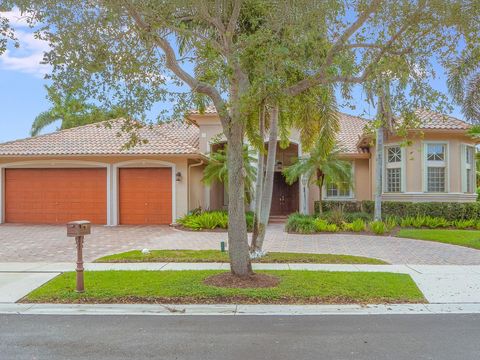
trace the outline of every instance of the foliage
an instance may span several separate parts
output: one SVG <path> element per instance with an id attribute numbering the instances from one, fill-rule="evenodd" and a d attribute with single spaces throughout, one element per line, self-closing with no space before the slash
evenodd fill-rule
<path id="1" fill-rule="evenodd" d="M 315 219 L 313 216 L 306 215 L 298 213 L 294 213 L 289 216 L 286 223 L 285 228 L 286 232 L 305 234 L 311 234 L 316 232 Z"/>
<path id="2" fill-rule="evenodd" d="M 383 221 L 373 221 L 369 223 L 369 228 L 374 234 L 378 235 L 382 235 L 386 233 L 388 231 L 387 226 Z"/>
<path id="3" fill-rule="evenodd" d="M 106 256 L 95 260 L 95 262 L 102 263 L 118 263 L 141 262 L 185 262 L 189 263 L 208 262 L 224 263 L 229 261 L 228 252 L 222 252 L 219 250 L 151 250 L 147 255 L 138 250 L 125 252 Z M 261 258 L 252 259 L 252 262 L 269 263 L 313 263 L 336 264 L 386 264 L 383 260 L 348 255 L 326 254 L 294 253 L 282 252 L 269 252 Z"/>
<path id="4" fill-rule="evenodd" d="M 204 169 L 204 172 L 202 181 L 207 185 L 211 185 L 217 181 L 228 187 L 228 163 L 227 165 L 228 146 L 223 149 L 220 149 L 214 152 L 210 153 L 208 163 Z M 250 149 L 246 144 L 243 151 L 243 164 L 245 172 L 244 184 L 245 188 L 245 197 L 247 204 L 252 200 L 256 175 L 256 168 L 253 164 L 257 161 L 253 150 Z"/>
<path id="5" fill-rule="evenodd" d="M 35 136 L 39 134 L 41 130 L 57 121 L 61 121 L 60 129 L 66 129 L 113 119 L 123 118 L 127 115 L 125 111 L 119 107 L 115 107 L 110 110 L 107 110 L 95 105 L 87 103 L 85 98 L 76 97 L 72 94 L 64 95 L 56 91 L 55 87 L 47 87 L 48 98 L 53 105 L 50 109 L 39 114 L 35 119 L 32 125 L 31 131 L 31 135 Z"/>
<path id="6" fill-rule="evenodd" d="M 317 219 L 314 220 L 315 230 L 318 232 L 335 232 L 339 231 L 339 228 L 337 224 L 333 223 L 328 223 L 326 220 L 317 218 Z"/>
<path id="7" fill-rule="evenodd" d="M 186 228 L 197 231 L 203 230 L 222 229 L 228 229 L 228 212 L 219 210 L 213 211 L 200 211 L 196 210 L 177 220 L 177 222 Z M 253 227 L 253 212 L 246 212 L 247 229 L 251 230 Z"/>
<path id="8" fill-rule="evenodd" d="M 356 220 L 361 220 L 364 222 L 368 222 L 372 221 L 373 218 L 372 215 L 365 212 L 353 212 L 351 213 L 344 213 L 344 217 L 346 222 L 353 222 Z"/>
<path id="9" fill-rule="evenodd" d="M 477 223 L 475 220 L 471 219 L 466 219 L 464 220 L 457 220 L 452 223 L 453 226 L 457 229 L 462 229 L 475 228 L 477 224 Z"/>
<path id="10" fill-rule="evenodd" d="M 382 204 L 382 211 L 385 219 L 388 216 L 400 216 L 403 218 L 408 217 L 427 216 L 443 218 L 448 221 L 467 219 L 471 219 L 480 220 L 480 202 L 467 203 L 445 202 L 404 202 L 384 201 Z M 367 199 L 367 201 L 324 201 L 324 209 L 329 209 L 341 205 L 346 214 L 353 212 L 365 212 L 369 214 L 373 214 L 374 202 Z M 318 212 L 319 203 L 315 202 L 315 211 Z"/>
<path id="11" fill-rule="evenodd" d="M 347 231 L 358 232 L 362 232 L 366 231 L 366 223 L 362 219 L 358 218 L 353 221 L 354 222 L 348 223 L 344 223 L 343 225 L 343 229 Z"/>

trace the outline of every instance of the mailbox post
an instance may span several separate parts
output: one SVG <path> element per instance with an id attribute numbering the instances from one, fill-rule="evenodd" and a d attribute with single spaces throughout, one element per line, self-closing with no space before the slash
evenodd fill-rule
<path id="1" fill-rule="evenodd" d="M 83 248 L 84 236 L 91 234 L 91 226 L 90 222 L 86 221 L 75 221 L 67 223 L 67 237 L 75 237 L 77 253 L 76 272 L 76 292 L 84 292 L 84 278 L 83 255 Z"/>

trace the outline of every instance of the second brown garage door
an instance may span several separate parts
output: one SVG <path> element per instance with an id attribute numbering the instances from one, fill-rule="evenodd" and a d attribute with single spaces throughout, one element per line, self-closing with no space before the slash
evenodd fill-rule
<path id="1" fill-rule="evenodd" d="M 172 221 L 172 173 L 171 168 L 124 168 L 119 170 L 119 201 L 120 223 L 125 225 L 160 224 L 170 224 Z"/>
<path id="2" fill-rule="evenodd" d="M 5 169 L 5 210 L 7 223 L 65 224 L 67 222 L 77 220 L 88 220 L 95 224 L 105 224 L 107 219 L 106 170 L 102 169 Z"/>

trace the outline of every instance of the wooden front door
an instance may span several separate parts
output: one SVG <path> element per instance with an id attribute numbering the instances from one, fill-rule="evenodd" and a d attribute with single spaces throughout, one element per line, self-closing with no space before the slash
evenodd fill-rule
<path id="1" fill-rule="evenodd" d="M 171 168 L 122 168 L 119 172 L 119 196 L 120 224 L 125 225 L 143 225 L 170 224 L 172 221 L 172 172 Z"/>
<path id="2" fill-rule="evenodd" d="M 299 210 L 299 186 L 298 181 L 291 185 L 288 185 L 285 181 L 283 174 L 279 172 L 275 172 L 274 179 L 272 198 L 271 211 L 271 215 L 275 216 L 279 216 L 288 215 Z"/>

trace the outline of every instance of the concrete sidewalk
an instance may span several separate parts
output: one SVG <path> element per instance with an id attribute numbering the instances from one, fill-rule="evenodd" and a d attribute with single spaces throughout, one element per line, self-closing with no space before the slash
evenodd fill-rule
<path id="1" fill-rule="evenodd" d="M 253 264 L 254 270 L 298 270 L 323 271 L 374 272 L 385 272 L 409 274 L 431 304 L 480 304 L 480 266 L 474 265 L 366 265 L 333 264 Z M 17 301 L 39 286 L 63 272 L 74 271 L 75 265 L 71 263 L 0 263 L 0 303 L 12 303 Z M 229 263 L 88 263 L 84 265 L 87 271 L 124 270 L 152 270 L 156 271 L 179 270 L 228 270 Z"/>

